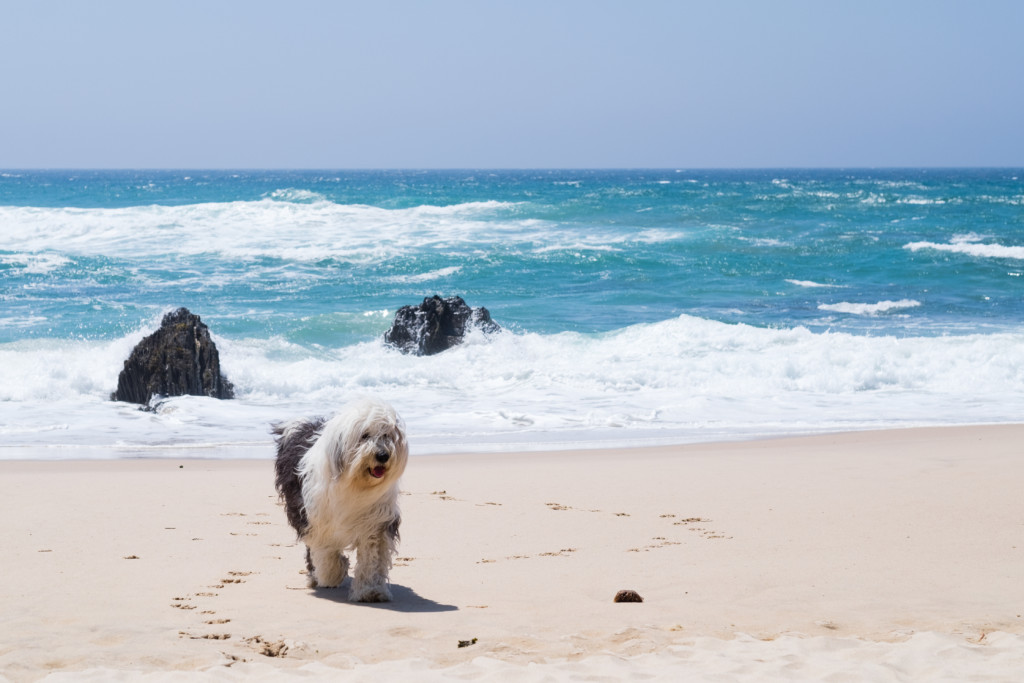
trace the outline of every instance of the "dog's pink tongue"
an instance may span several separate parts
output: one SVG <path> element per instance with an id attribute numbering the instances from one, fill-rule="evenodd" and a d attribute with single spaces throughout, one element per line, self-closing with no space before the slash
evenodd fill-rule
<path id="1" fill-rule="evenodd" d="M 378 465 L 372 469 L 371 473 L 374 477 L 378 478 L 383 477 L 386 471 L 385 467 Z"/>

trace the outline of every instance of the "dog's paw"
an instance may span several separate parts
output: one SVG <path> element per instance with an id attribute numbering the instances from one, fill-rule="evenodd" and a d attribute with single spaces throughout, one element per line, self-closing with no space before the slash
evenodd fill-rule
<path id="1" fill-rule="evenodd" d="M 330 577 L 336 580 L 320 579 L 314 574 L 309 574 L 307 577 L 307 587 L 311 589 L 331 589 L 340 587 L 344 580 L 345 576 L 337 577 Z"/>
<path id="2" fill-rule="evenodd" d="M 349 599 L 354 602 L 372 603 L 389 602 L 393 599 L 390 590 L 387 585 L 373 585 L 369 586 L 354 587 L 350 590 Z"/>

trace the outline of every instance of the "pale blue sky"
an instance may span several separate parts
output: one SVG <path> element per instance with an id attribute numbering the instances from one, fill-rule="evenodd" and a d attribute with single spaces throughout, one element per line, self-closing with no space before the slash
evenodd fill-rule
<path id="1" fill-rule="evenodd" d="M 1024 166 L 1024 0 L 771 1 L 461 1 L 289 2 L 204 0 L 200 2 L 0 0 L 0 167 L 179 168 L 359 168 Z"/>

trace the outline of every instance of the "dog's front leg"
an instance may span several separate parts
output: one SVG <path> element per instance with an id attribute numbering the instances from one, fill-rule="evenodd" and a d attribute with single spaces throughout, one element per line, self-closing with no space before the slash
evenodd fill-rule
<path id="1" fill-rule="evenodd" d="M 392 599 L 389 586 L 388 575 L 391 564 L 391 558 L 395 548 L 387 526 L 357 542 L 356 565 L 349 595 L 350 601 L 365 602 L 386 602 Z"/>
<path id="2" fill-rule="evenodd" d="M 348 567 L 348 559 L 336 549 L 326 548 L 307 548 L 307 566 L 308 570 L 307 583 L 309 587 L 333 588 L 339 586 L 347 575 Z"/>

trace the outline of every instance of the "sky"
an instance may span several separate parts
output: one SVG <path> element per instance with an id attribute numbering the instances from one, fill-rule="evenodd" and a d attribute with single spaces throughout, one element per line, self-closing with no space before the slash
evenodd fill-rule
<path id="1" fill-rule="evenodd" d="M 0 168 L 660 168 L 1024 166 L 1024 3 L 1017 0 L 807 0 L 665 0 L 468 0 L 280 1 L 258 0 L 146 1 L 0 0 Z"/>

